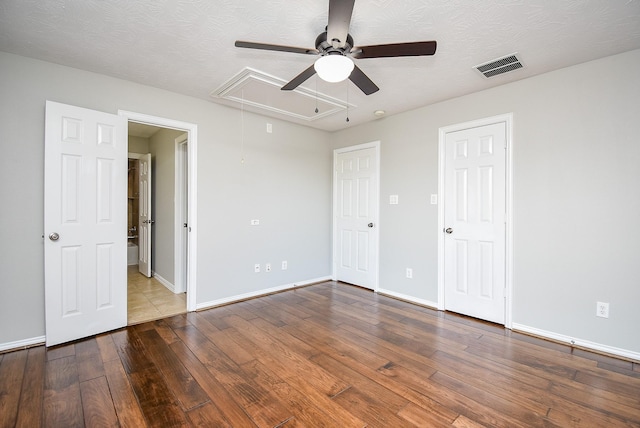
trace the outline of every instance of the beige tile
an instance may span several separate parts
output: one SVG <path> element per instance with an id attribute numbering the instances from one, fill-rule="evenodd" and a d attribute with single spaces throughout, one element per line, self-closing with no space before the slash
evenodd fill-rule
<path id="1" fill-rule="evenodd" d="M 169 314 L 184 313 L 185 311 L 185 306 L 181 304 L 164 304 L 156 306 L 156 309 L 163 314 Z"/>
<path id="2" fill-rule="evenodd" d="M 138 272 L 137 266 L 129 266 L 127 271 L 128 275 L 128 324 L 134 324 L 158 319 L 179 314 L 186 312 L 186 293 L 175 294 L 169 290 L 153 278 L 148 278 Z"/>
<path id="3" fill-rule="evenodd" d="M 150 301 L 155 305 L 157 305 L 167 303 L 180 303 L 185 301 L 181 299 L 180 298 L 173 294 L 166 295 L 152 294 L 147 297 L 149 301 Z"/>

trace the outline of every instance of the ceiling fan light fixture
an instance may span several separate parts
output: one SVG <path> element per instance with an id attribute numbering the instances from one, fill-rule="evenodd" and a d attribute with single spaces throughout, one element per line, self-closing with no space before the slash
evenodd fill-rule
<path id="1" fill-rule="evenodd" d="M 335 83 L 343 81 L 349 77 L 354 68 L 354 64 L 352 60 L 346 56 L 337 54 L 321 56 L 314 64 L 314 68 L 319 77 L 326 82 Z"/>

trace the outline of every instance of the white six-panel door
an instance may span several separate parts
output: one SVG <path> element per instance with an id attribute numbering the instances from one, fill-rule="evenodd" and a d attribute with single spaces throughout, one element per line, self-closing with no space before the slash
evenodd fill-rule
<path id="1" fill-rule="evenodd" d="M 376 289 L 377 263 L 377 245 L 376 222 L 378 186 L 377 181 L 377 148 L 364 148 L 357 150 L 336 153 L 335 160 L 335 240 L 336 238 L 334 258 L 336 279 L 349 283 L 372 289 Z"/>
<path id="2" fill-rule="evenodd" d="M 489 125 L 447 133 L 445 141 L 444 189 L 445 193 L 444 222 L 444 255 L 445 309 L 502 324 L 505 322 L 505 265 L 506 243 L 505 227 L 506 197 L 505 185 L 506 149 L 506 124 L 502 122 Z"/>
<path id="3" fill-rule="evenodd" d="M 148 277 L 152 277 L 151 248 L 152 243 L 151 236 L 151 230 L 153 222 L 151 214 L 151 154 L 149 153 L 140 157 L 139 162 L 139 220 L 138 230 L 139 252 L 139 272 Z"/>
<path id="4" fill-rule="evenodd" d="M 45 133 L 45 209 L 44 226 L 46 345 L 50 346 L 125 326 L 127 321 L 126 247 L 127 243 L 127 124 L 123 117 L 47 101 Z"/>

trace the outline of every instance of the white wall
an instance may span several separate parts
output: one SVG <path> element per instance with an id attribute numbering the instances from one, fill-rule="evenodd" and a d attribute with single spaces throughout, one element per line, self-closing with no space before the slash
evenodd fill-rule
<path id="1" fill-rule="evenodd" d="M 384 288 L 430 302 L 437 300 L 437 207 L 429 204 L 429 194 L 437 192 L 438 128 L 445 126 L 509 112 L 514 113 L 514 324 L 640 354 L 639 312 L 640 292 L 640 141 L 640 51 L 632 51 L 408 112 L 331 134 L 245 113 L 245 162 L 241 164 L 239 111 L 200 100 L 104 76 L 11 55 L 0 53 L 0 194 L 3 200 L 0 215 L 0 344 L 44 335 L 43 250 L 42 246 L 44 101 L 48 99 L 113 113 L 121 109 L 198 124 L 198 303 L 211 302 L 330 274 L 331 244 L 331 148 L 381 140 L 380 283 Z M 595 318 L 595 303 L 598 299 L 611 303 L 610 319 Z M 253 264 L 271 262 L 276 269 L 270 273 L 253 274 Z M 386 203 L 389 194 L 399 194 L 401 204 L 392 206 Z M 404 267 L 414 268 L 414 280 L 404 278 Z M 280 260 L 289 260 L 288 271 L 278 270 Z M 273 134 L 265 134 L 265 121 L 273 122 Z M 251 219 L 260 219 L 260 227 L 248 226 Z"/>
<path id="2" fill-rule="evenodd" d="M 144 154 L 149 153 L 149 140 L 148 138 L 133 136 L 128 136 L 128 152 L 133 153 Z"/>
<path id="3" fill-rule="evenodd" d="M 331 155 L 326 133 L 274 119 L 267 119 L 273 126 L 273 134 L 265 133 L 267 118 L 245 112 L 245 165 L 240 164 L 240 111 L 209 102 L 101 75 L 4 53 L 0 53 L 0 166 L 0 346 L 44 336 L 43 207 L 44 117 L 45 99 L 116 114 L 119 109 L 197 124 L 198 128 L 198 250 L 198 283 L 197 304 L 330 275 L 330 259 Z M 289 271 L 253 274 L 253 263 L 277 263 L 282 259 L 289 260 Z M 260 218 L 261 226 L 252 228 L 249 224 L 252 218 Z"/>
<path id="4" fill-rule="evenodd" d="M 514 274 L 513 321 L 521 328 L 535 329 L 542 333 L 631 352 L 640 355 L 640 231 L 640 49 L 528 79 L 415 110 L 335 133 L 331 138 L 336 148 L 381 139 L 380 284 L 395 292 L 434 302 L 437 296 L 437 207 L 429 204 L 429 195 L 438 190 L 438 129 L 445 126 L 511 112 L 514 116 L 513 182 L 514 202 Z M 610 319 L 595 317 L 596 301 L 610 302 Z M 399 194 L 400 204 L 391 206 L 387 204 L 389 194 Z M 414 280 L 404 278 L 404 267 L 413 267 Z"/>
<path id="5" fill-rule="evenodd" d="M 174 259 L 175 197 L 175 139 L 185 132 L 163 128 L 150 137 L 149 145 L 152 156 L 152 196 L 151 210 L 152 218 L 155 222 L 152 226 L 152 269 L 155 274 L 159 275 L 168 282 L 175 285 Z"/>

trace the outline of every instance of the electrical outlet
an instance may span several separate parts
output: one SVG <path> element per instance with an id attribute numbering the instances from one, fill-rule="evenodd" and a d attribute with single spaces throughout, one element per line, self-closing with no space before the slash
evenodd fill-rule
<path id="1" fill-rule="evenodd" d="M 252 219 L 250 222 L 250 223 L 252 226 L 256 226 L 260 224 L 260 223 L 259 219 Z"/>
<path id="2" fill-rule="evenodd" d="M 254 271 L 255 273 L 259 273 L 261 270 L 260 264 L 255 264 L 254 267 Z"/>
<path id="3" fill-rule="evenodd" d="M 272 268 L 271 269 L 271 265 L 270 263 L 266 263 L 265 266 L 265 272 L 271 272 Z"/>
<path id="4" fill-rule="evenodd" d="M 596 316 L 605 318 L 609 318 L 609 303 L 599 302 L 597 302 L 597 305 Z"/>
<path id="5" fill-rule="evenodd" d="M 406 268 L 406 278 L 412 279 L 413 277 L 413 272 L 412 268 Z"/>
<path id="6" fill-rule="evenodd" d="M 287 270 L 288 268 L 288 262 L 286 261 L 282 261 L 281 268 L 283 270 Z"/>

